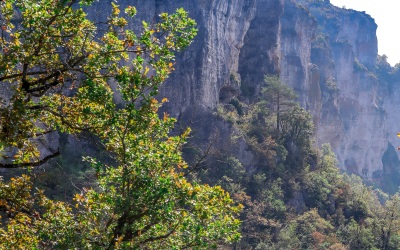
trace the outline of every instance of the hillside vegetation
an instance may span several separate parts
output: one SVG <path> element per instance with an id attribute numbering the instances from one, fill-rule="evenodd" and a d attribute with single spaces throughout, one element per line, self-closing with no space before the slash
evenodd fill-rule
<path id="1" fill-rule="evenodd" d="M 154 23 L 143 22 L 139 32 L 130 29 L 137 11 L 132 5 L 122 11 L 116 3 L 110 3 L 110 15 L 99 23 L 89 20 L 85 11 L 94 2 L 89 0 L 1 0 L 0 76 L 2 95 L 0 106 L 0 126 L 1 168 L 8 169 L 0 180 L 0 249 L 315 249 L 398 249 L 400 245 L 400 193 L 390 195 L 366 185 L 359 177 L 339 172 L 334 154 L 326 143 L 319 150 L 314 143 L 314 127 L 311 115 L 296 102 L 296 94 L 276 76 L 266 76 L 251 102 L 239 94 L 228 103 L 218 105 L 214 114 L 220 122 L 228 124 L 232 132 L 228 147 L 201 151 L 190 143 L 185 145 L 191 131 L 187 127 L 178 135 L 173 135 L 176 120 L 159 109 L 169 100 L 159 95 L 159 88 L 174 69 L 175 53 L 189 46 L 197 33 L 196 24 L 182 8 L 172 14 L 162 13 Z M 232 149 L 240 144 L 253 154 L 252 165 L 245 168 Z M 60 134 L 59 147 L 43 148 L 53 134 Z M 81 146 L 82 152 L 70 149 L 77 145 Z M 73 140 L 83 141 L 74 145 Z M 183 159 L 183 153 L 190 164 Z"/>

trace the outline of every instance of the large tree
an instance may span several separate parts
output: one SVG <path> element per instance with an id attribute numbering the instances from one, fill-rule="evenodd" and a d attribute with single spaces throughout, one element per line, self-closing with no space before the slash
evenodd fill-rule
<path id="1" fill-rule="evenodd" d="M 9 89 L 9 96 L 4 95 L 0 107 L 0 139 L 3 157 L 0 167 L 7 168 L 38 166 L 58 154 L 42 155 L 36 144 L 37 139 L 56 130 L 73 134 L 86 131 L 98 137 L 105 149 L 116 164 L 108 165 L 90 157 L 84 158 L 95 168 L 97 180 L 95 186 L 85 188 L 75 195 L 75 207 L 67 203 L 49 200 L 41 190 L 32 191 L 32 181 L 25 175 L 14 178 L 7 182 L 0 180 L 0 209 L 2 220 L 0 227 L 0 248 L 9 249 L 42 248 L 98 248 L 102 249 L 129 248 L 153 249 L 182 248 L 208 248 L 222 240 L 233 241 L 239 237 L 238 230 L 239 221 L 235 218 L 242 206 L 235 205 L 227 193 L 219 187 L 190 183 L 185 177 L 186 164 L 182 159 L 180 149 L 186 138 L 188 131 L 181 136 L 170 137 L 169 132 L 175 121 L 166 114 L 160 119 L 157 110 L 166 99 L 160 103 L 154 98 L 160 85 L 173 69 L 174 52 L 188 46 L 196 34 L 195 23 L 182 8 L 171 15 L 164 13 L 159 16 L 159 22 L 153 26 L 144 22 L 140 35 L 126 27 L 136 13 L 135 7 L 128 7 L 122 15 L 117 4 L 111 3 L 112 13 L 104 22 L 97 24 L 87 18 L 82 6 L 94 2 L 89 0 L 5 0 L 0 3 L 1 8 L 0 21 L 1 30 L 0 77 L 2 89 Z M 117 105 L 114 101 L 115 95 L 113 88 L 123 100 L 123 104 Z M 11 155 L 12 161 L 5 158 Z"/>

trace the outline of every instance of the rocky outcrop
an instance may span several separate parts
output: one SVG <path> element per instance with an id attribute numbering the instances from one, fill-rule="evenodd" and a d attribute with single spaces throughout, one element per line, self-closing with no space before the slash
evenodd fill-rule
<path id="1" fill-rule="evenodd" d="M 396 145 L 396 116 L 400 91 L 395 90 L 388 94 L 387 84 L 382 84 L 375 73 L 377 50 L 376 25 L 373 19 L 366 13 L 334 7 L 327 1 L 256 0 L 164 1 L 153 0 L 144 2 L 134 1 L 128 3 L 137 6 L 140 14 L 137 19 L 156 20 L 156 13 L 170 11 L 183 6 L 198 23 L 199 33 L 191 47 L 180 55 L 177 61 L 176 70 L 162 89 L 160 94 L 167 97 L 171 100 L 165 108 L 172 115 L 179 118 L 181 124 L 194 128 L 194 141 L 202 143 L 212 141 L 224 141 L 215 143 L 215 147 L 226 148 L 232 128 L 217 117 L 216 112 L 218 104 L 228 103 L 233 97 L 240 95 L 250 102 L 255 94 L 259 91 L 265 74 L 276 74 L 297 92 L 299 103 L 313 114 L 318 144 L 330 143 L 338 157 L 340 167 L 345 170 L 369 178 L 379 176 L 384 167 L 382 160 L 389 144 Z M 247 154 L 246 161 L 251 165 L 251 158 Z M 243 151 L 246 147 L 242 145 L 238 153 Z M 223 135 L 216 140 L 215 134 Z M 127 1 L 119 1 L 122 6 Z M 387 93 L 391 98 L 384 97 Z"/>
<path id="2" fill-rule="evenodd" d="M 240 96 L 244 102 L 252 102 L 255 96 L 260 90 L 265 74 L 276 74 L 297 92 L 299 103 L 313 114 L 316 130 L 317 144 L 330 143 L 338 157 L 339 167 L 349 172 L 356 173 L 366 178 L 380 178 L 384 174 L 394 173 L 400 166 L 400 161 L 390 162 L 398 156 L 393 145 L 400 144 L 396 141 L 397 121 L 396 115 L 400 110 L 400 89 L 386 80 L 381 80 L 376 72 L 377 45 L 376 30 L 377 26 L 372 18 L 365 13 L 333 7 L 327 0 L 190 0 L 161 0 L 131 1 L 121 0 L 117 2 L 123 8 L 130 4 L 138 8 L 137 20 L 145 20 L 150 23 L 157 21 L 157 14 L 165 11 L 171 12 L 180 7 L 185 8 L 198 23 L 199 33 L 192 45 L 178 56 L 174 72 L 160 91 L 160 95 L 171 100 L 163 108 L 178 120 L 182 127 L 189 126 L 193 128 L 192 141 L 204 147 L 212 143 L 216 151 L 230 150 L 248 169 L 252 169 L 253 155 L 243 140 L 231 140 L 235 132 L 230 124 L 219 117 L 217 112 L 218 105 L 228 103 L 235 97 Z M 106 16 L 111 0 L 96 2 L 94 8 L 90 9 L 90 18 L 95 19 Z"/>
<path id="3" fill-rule="evenodd" d="M 319 143 L 330 142 L 336 153 L 341 167 L 346 171 L 359 174 L 366 178 L 371 178 L 373 173 L 382 169 L 382 157 L 387 148 L 388 142 L 384 105 L 381 95 L 381 87 L 378 79 L 374 72 L 377 55 L 377 45 L 376 30 L 377 26 L 372 18 L 365 13 L 333 7 L 328 2 L 314 1 L 301 1 L 317 21 L 319 29 L 315 39 L 312 51 L 311 62 L 319 69 L 315 70 L 320 73 L 319 79 L 312 79 L 320 82 L 322 93 L 322 109 L 319 115 L 316 109 L 312 109 L 312 113 L 317 117 L 317 137 Z"/>

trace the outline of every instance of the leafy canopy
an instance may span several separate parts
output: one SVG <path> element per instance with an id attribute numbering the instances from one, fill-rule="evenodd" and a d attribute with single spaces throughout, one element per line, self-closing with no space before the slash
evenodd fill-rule
<path id="1" fill-rule="evenodd" d="M 88 19 L 81 5 L 90 5 L 94 1 L 66 0 L 1 0 L 0 76 L 1 88 L 6 91 L 0 105 L 0 141 L 3 149 L 0 166 L 6 168 L 39 166 L 60 152 L 54 152 L 49 155 L 41 155 L 37 142 L 47 134 L 57 130 L 72 134 L 87 131 L 99 138 L 106 152 L 114 158 L 116 165 L 110 166 L 87 156 L 85 160 L 92 164 L 96 172 L 97 186 L 84 188 L 74 199 L 75 207 L 69 204 L 48 199 L 41 190 L 32 191 L 32 180 L 26 175 L 14 178 L 8 182 L 0 181 L 0 210 L 2 218 L 0 229 L 0 248 L 9 249 L 34 248 L 97 248 L 106 249 L 133 248 L 158 249 L 209 248 L 221 241 L 237 241 L 239 221 L 235 217 L 241 210 L 221 188 L 189 182 L 183 174 L 188 165 L 182 160 L 180 149 L 189 131 L 180 136 L 170 136 L 169 132 L 175 121 L 166 114 L 160 120 L 157 110 L 166 99 L 159 102 L 154 98 L 160 85 L 173 70 L 174 53 L 188 46 L 196 35 L 195 23 L 182 8 L 172 14 L 162 13 L 157 24 L 153 25 L 143 22 L 141 34 L 127 28 L 136 13 L 135 7 L 127 7 L 123 14 L 118 5 L 111 3 L 112 12 L 105 22 L 97 24 Z M 117 105 L 115 92 L 124 100 Z"/>

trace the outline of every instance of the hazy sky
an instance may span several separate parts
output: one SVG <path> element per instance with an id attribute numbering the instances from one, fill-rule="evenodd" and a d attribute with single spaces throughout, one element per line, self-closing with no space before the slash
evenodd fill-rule
<path id="1" fill-rule="evenodd" d="M 388 56 L 388 61 L 393 65 L 400 62 L 400 0 L 330 0 L 331 3 L 340 7 L 344 6 L 349 9 L 354 9 L 360 11 L 365 11 L 374 18 L 378 26 L 377 34 L 378 40 L 378 50 L 380 55 L 385 54 Z"/>

